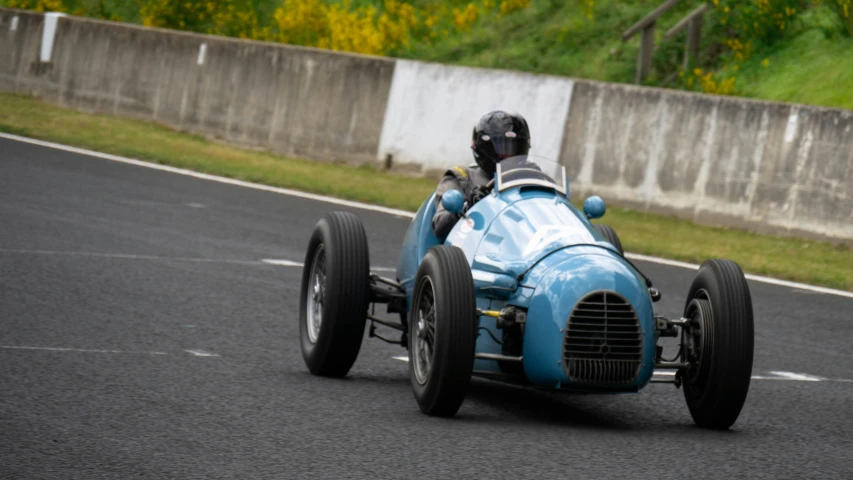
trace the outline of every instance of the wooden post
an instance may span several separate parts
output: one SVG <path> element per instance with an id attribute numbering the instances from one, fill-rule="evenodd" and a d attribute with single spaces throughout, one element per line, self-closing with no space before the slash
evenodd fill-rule
<path id="1" fill-rule="evenodd" d="M 701 31 L 703 19 L 703 15 L 700 14 L 695 16 L 688 24 L 687 40 L 684 64 L 685 69 L 689 68 L 689 63 L 698 61 L 699 52 L 700 52 Z"/>
<path id="2" fill-rule="evenodd" d="M 683 18 L 674 26 L 667 31 L 664 36 L 664 41 L 668 41 L 682 30 L 687 29 L 687 38 L 686 42 L 684 63 L 683 64 L 685 69 L 689 68 L 691 60 L 695 61 L 698 57 L 700 50 L 701 31 L 704 14 L 712 8 L 708 3 L 704 3 Z"/>
<path id="3" fill-rule="evenodd" d="M 635 79 L 635 83 L 640 84 L 650 74 L 652 63 L 652 55 L 654 51 L 654 37 L 656 22 L 654 20 L 642 29 L 640 49 L 638 55 L 637 69 Z"/>
<path id="4" fill-rule="evenodd" d="M 667 0 L 622 34 L 622 41 L 625 42 L 638 32 L 641 32 L 641 43 L 638 57 L 637 68 L 635 78 L 635 83 L 641 83 L 651 71 L 652 57 L 654 50 L 654 36 L 657 18 L 680 2 L 682 0 Z"/>

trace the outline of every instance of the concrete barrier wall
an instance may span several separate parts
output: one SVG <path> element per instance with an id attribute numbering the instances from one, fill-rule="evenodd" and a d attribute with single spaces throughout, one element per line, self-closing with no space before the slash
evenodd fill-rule
<path id="1" fill-rule="evenodd" d="M 49 101 L 81 110 L 98 111 L 160 122 L 187 131 L 217 136 L 234 143 L 267 148 L 281 153 L 311 158 L 364 162 L 375 160 L 395 62 L 384 58 L 337 54 L 327 51 L 149 28 L 71 17 L 61 19 L 57 28 L 51 65 L 41 74 L 30 73 L 12 91 L 39 95 Z"/>
<path id="2" fill-rule="evenodd" d="M 472 161 L 469 147 L 472 124 L 490 108 L 509 108 L 522 112 L 531 124 L 534 154 L 558 159 L 568 168 L 574 200 L 594 192 L 610 202 L 656 212 L 669 212 L 696 221 L 818 237 L 853 238 L 853 111 L 825 109 L 505 71 L 468 68 L 364 56 L 148 28 L 69 17 L 59 20 L 50 63 L 39 62 L 43 15 L 0 8 L 0 91 L 35 94 L 64 106 L 150 120 L 242 144 L 308 158 L 369 162 L 384 161 L 390 153 L 395 163 L 431 170 Z"/>
<path id="3" fill-rule="evenodd" d="M 583 194 L 595 193 L 618 203 L 633 205 L 647 211 L 668 212 L 699 222 L 751 227 L 770 232 L 810 233 L 819 236 L 853 238 L 853 111 L 825 109 L 796 105 L 584 81 L 576 81 L 570 115 L 566 127 L 561 159 L 572 181 L 573 191 Z"/>
<path id="4" fill-rule="evenodd" d="M 42 27 L 44 15 L 22 11 L 0 9 L 0 91 L 16 91 L 18 87 L 25 83 L 33 71 L 38 65 L 39 48 L 41 44 Z"/>

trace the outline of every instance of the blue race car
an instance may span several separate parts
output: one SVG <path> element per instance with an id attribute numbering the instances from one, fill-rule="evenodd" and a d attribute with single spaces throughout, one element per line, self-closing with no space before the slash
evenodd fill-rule
<path id="1" fill-rule="evenodd" d="M 429 415 L 454 416 L 460 407 L 472 376 L 549 390 L 595 393 L 635 393 L 653 381 L 682 387 L 690 413 L 698 426 L 725 430 L 735 423 L 747 396 L 752 369 L 754 338 L 753 313 L 749 289 L 741 268 L 730 260 L 709 260 L 702 264 L 692 282 L 681 318 L 671 319 L 656 315 L 652 304 L 661 298 L 651 281 L 625 257 L 618 237 L 611 227 L 589 222 L 604 215 L 606 206 L 598 196 L 586 199 L 582 213 L 569 202 L 569 188 L 564 167 L 552 161 L 525 155 L 502 160 L 484 198 L 469 208 L 457 190 L 446 193 L 441 200 L 446 209 L 463 215 L 443 243 L 434 235 L 431 222 L 435 209 L 434 194 L 424 201 L 406 233 L 394 280 L 371 273 L 366 232 L 355 214 L 333 211 L 318 222 L 309 242 L 301 286 L 300 333 L 303 358 L 313 375 L 345 376 L 358 356 L 367 321 L 368 335 L 407 347 L 411 384 L 420 409 Z M 679 347 L 674 359 L 664 360 L 660 338 L 674 336 Z M 399 314 L 400 322 L 375 316 L 376 304 L 386 304 L 388 313 Z M 379 335 L 378 326 L 398 330 L 400 339 Z"/>

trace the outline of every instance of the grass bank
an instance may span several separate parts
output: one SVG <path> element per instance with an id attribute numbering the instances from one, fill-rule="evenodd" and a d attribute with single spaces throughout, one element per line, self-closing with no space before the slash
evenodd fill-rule
<path id="1" fill-rule="evenodd" d="M 233 178 L 414 211 L 434 188 L 434 180 L 390 174 L 368 167 L 359 167 L 287 158 L 269 153 L 241 149 L 209 141 L 201 137 L 178 132 L 150 123 L 101 115 L 86 114 L 50 105 L 28 97 L 0 94 L 0 131 L 6 132 Z M 648 214 L 612 206 L 603 220 L 616 229 L 627 251 L 698 263 L 710 258 L 729 258 L 738 262 L 746 272 L 853 291 L 853 246 L 753 234 L 745 231 L 699 226 L 669 217 Z"/>
<path id="2" fill-rule="evenodd" d="M 738 80 L 739 94 L 750 97 L 787 102 L 803 103 L 828 107 L 853 109 L 853 63 L 848 60 L 853 48 L 853 37 L 842 34 L 843 26 L 837 16 L 826 8 L 815 9 L 803 16 L 800 29 L 787 40 L 756 54 L 742 66 Z"/>

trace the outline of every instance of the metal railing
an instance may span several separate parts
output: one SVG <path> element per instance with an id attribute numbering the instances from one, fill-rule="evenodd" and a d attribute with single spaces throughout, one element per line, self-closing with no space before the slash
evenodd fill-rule
<path id="1" fill-rule="evenodd" d="M 621 38 L 624 43 L 638 33 L 641 33 L 641 40 L 634 83 L 641 83 L 649 75 L 652 65 L 652 55 L 655 49 L 654 37 L 657 21 L 662 15 L 677 5 L 682 0 L 667 0 L 623 33 Z M 674 36 L 685 29 L 688 30 L 685 50 L 684 63 L 685 68 L 689 63 L 690 59 L 697 59 L 700 48 L 701 30 L 705 13 L 712 8 L 710 4 L 704 3 L 684 17 L 674 26 L 667 31 L 664 36 L 664 41 L 668 41 Z"/>

